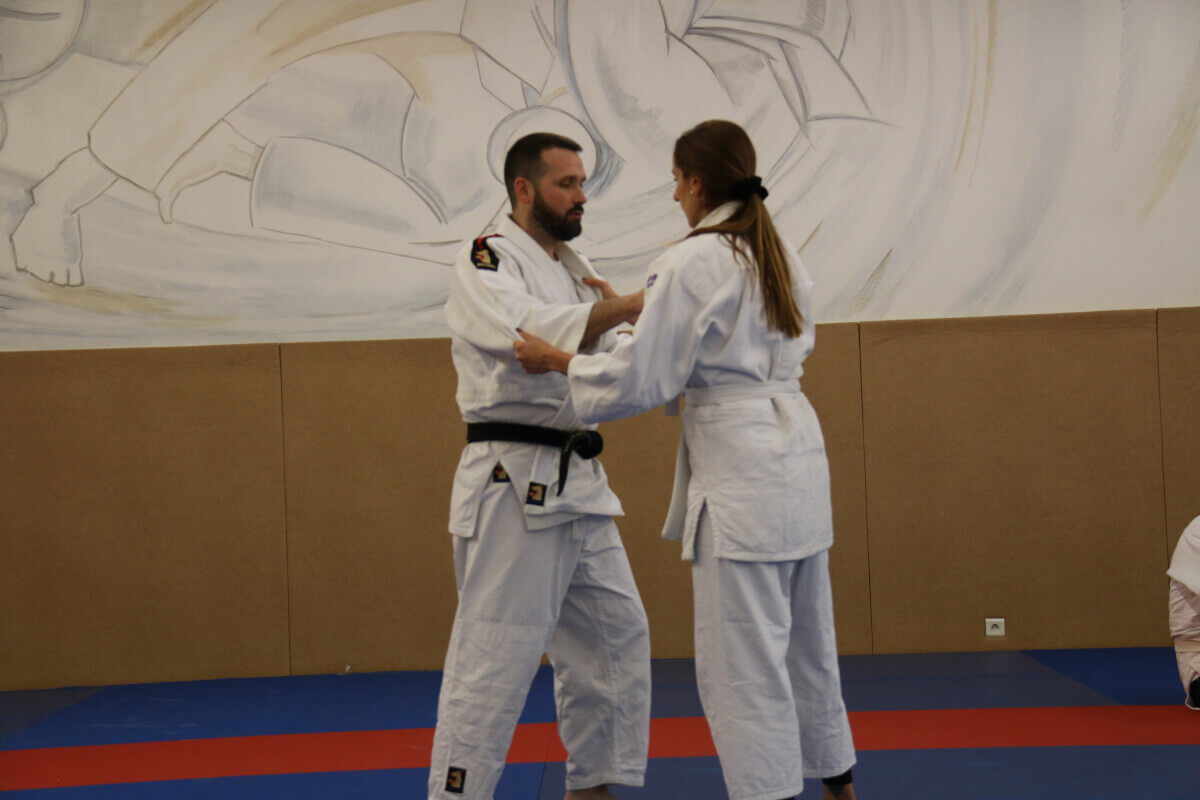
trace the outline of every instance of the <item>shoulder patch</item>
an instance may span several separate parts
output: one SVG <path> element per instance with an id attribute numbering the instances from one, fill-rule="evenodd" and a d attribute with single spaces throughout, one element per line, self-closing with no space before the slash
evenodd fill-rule
<path id="1" fill-rule="evenodd" d="M 488 239 L 499 236 L 499 234 L 490 234 L 490 235 L 478 238 L 474 241 L 471 255 L 472 261 L 477 269 L 484 269 L 494 271 L 498 271 L 498 259 L 495 253 L 488 244 Z"/>

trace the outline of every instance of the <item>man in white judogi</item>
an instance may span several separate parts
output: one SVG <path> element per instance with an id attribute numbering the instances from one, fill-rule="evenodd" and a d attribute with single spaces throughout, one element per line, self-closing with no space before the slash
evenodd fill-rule
<path id="1" fill-rule="evenodd" d="M 649 718 L 649 643 L 646 617 L 613 517 L 624 513 L 597 460 L 599 434 L 579 421 L 563 375 L 528 376 L 514 357 L 511 344 L 519 329 L 530 330 L 572 352 L 595 352 L 615 347 L 614 327 L 637 317 L 642 294 L 617 296 L 583 258 L 563 242 L 581 232 L 584 171 L 577 143 L 554 134 L 531 134 L 513 145 L 505 162 L 505 180 L 514 212 L 491 234 L 465 248 L 455 263 L 446 315 L 452 332 L 452 354 L 459 379 L 457 400 L 468 427 L 468 439 L 454 479 L 450 519 L 459 603 L 446 659 L 431 762 L 429 798 L 491 799 L 531 682 L 544 651 L 553 663 L 560 738 L 568 750 L 566 798 L 610 798 L 606 784 L 642 785 L 647 761 Z"/>
<path id="2" fill-rule="evenodd" d="M 1170 580 L 1169 605 L 1169 620 L 1176 653 L 1179 672 L 1186 693 L 1185 704 L 1193 710 L 1200 710 L 1200 516 L 1188 525 L 1176 545 L 1168 572 Z"/>

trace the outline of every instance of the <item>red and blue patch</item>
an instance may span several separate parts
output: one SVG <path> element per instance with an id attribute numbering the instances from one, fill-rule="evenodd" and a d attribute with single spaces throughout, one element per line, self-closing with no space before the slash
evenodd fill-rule
<path id="1" fill-rule="evenodd" d="M 532 481 L 529 485 L 526 501 L 526 504 L 538 506 L 544 506 L 545 501 L 546 485 Z"/>
<path id="2" fill-rule="evenodd" d="M 475 239 L 473 244 L 471 256 L 472 261 L 477 269 L 481 269 L 497 271 L 499 259 L 488 243 L 488 239 L 499 236 L 499 234 L 492 234 Z"/>

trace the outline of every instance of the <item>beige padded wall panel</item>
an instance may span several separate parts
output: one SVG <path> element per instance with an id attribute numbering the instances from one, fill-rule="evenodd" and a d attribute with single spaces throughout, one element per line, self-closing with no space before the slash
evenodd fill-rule
<path id="1" fill-rule="evenodd" d="M 815 351 L 805 364 L 802 388 L 813 404 L 822 427 L 830 462 L 835 532 L 835 543 L 830 555 L 830 568 L 833 587 L 839 652 L 846 654 L 872 653 L 871 608 L 864 468 L 864 452 L 859 353 L 859 327 L 857 323 L 818 325 Z"/>
<path id="2" fill-rule="evenodd" d="M 1164 513 L 1154 311 L 873 323 L 862 324 L 863 401 L 875 651 L 879 652 L 1162 645 L 1164 641 Z M 1003 639 L 984 639 L 984 617 L 1005 616 L 1009 634 Z"/>
<path id="3" fill-rule="evenodd" d="M 1168 554 L 1172 552 L 1184 528 L 1194 518 L 1200 515 L 1200 308 L 1161 309 L 1158 313 L 1159 348 L 1165 477 Z"/>
<path id="4" fill-rule="evenodd" d="M 282 350 L 293 671 L 298 674 L 352 670 L 441 669 L 456 602 L 447 509 L 453 473 L 466 435 L 454 400 L 455 380 L 447 339 L 394 341 L 285 344 Z"/>
<path id="5" fill-rule="evenodd" d="M 0 353 L 0 386 L 4 386 L 0 430 L 0 689 L 31 688 L 285 674 L 289 671 L 278 352 L 275 344 L 231 347 L 12 353 Z"/>

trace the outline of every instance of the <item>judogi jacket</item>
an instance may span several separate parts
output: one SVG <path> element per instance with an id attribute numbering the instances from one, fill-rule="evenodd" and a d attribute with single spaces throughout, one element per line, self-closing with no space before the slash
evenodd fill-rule
<path id="1" fill-rule="evenodd" d="M 716 556 L 735 560 L 770 561 L 801 559 L 831 547 L 833 535 L 828 464 L 820 424 L 799 385 L 803 361 L 813 348 L 815 331 L 811 308 L 811 279 L 790 246 L 785 243 L 796 303 L 803 317 L 802 334 L 795 339 L 768 329 L 758 282 L 735 258 L 732 248 L 717 234 L 701 234 L 676 244 L 650 265 L 644 308 L 631 337 L 624 337 L 611 353 L 574 357 L 569 366 L 570 393 L 582 418 L 589 423 L 634 415 L 684 395 L 686 401 L 671 508 L 663 532 L 665 538 L 683 540 L 683 559 L 691 560 L 700 512 L 706 509 L 713 527 Z M 698 226 L 724 221 L 739 205 L 730 202 L 712 211 Z"/>
<path id="2" fill-rule="evenodd" d="M 583 284 L 583 277 L 599 277 L 585 257 L 563 243 L 558 244 L 556 261 L 508 216 L 493 234 L 476 240 L 462 249 L 455 261 L 445 313 L 452 335 L 452 358 L 458 375 L 457 402 L 465 422 L 508 422 L 570 430 L 595 429 L 582 423 L 572 404 L 564 374 L 528 375 L 515 358 L 513 342 L 519 338 L 518 328 L 540 336 L 566 352 L 577 353 L 593 303 L 601 298 L 599 291 Z M 509 482 L 523 505 L 528 530 L 543 529 L 588 514 L 623 516 L 621 503 L 608 486 L 606 474 L 597 459 L 586 460 L 572 452 L 564 492 L 558 493 L 559 450 L 551 447 L 509 442 L 475 442 L 464 447 L 452 487 L 449 530 L 465 538 L 473 535 L 482 491 L 490 481 Z M 592 344 L 588 352 L 614 347 L 617 336 L 607 331 Z"/>
<path id="3" fill-rule="evenodd" d="M 1200 517 L 1196 517 L 1187 527 L 1176 545 L 1168 571 L 1170 580 L 1169 595 L 1169 622 L 1176 652 L 1181 679 L 1186 687 L 1200 675 Z M 1198 708 L 1189 703 L 1189 707 Z"/>

